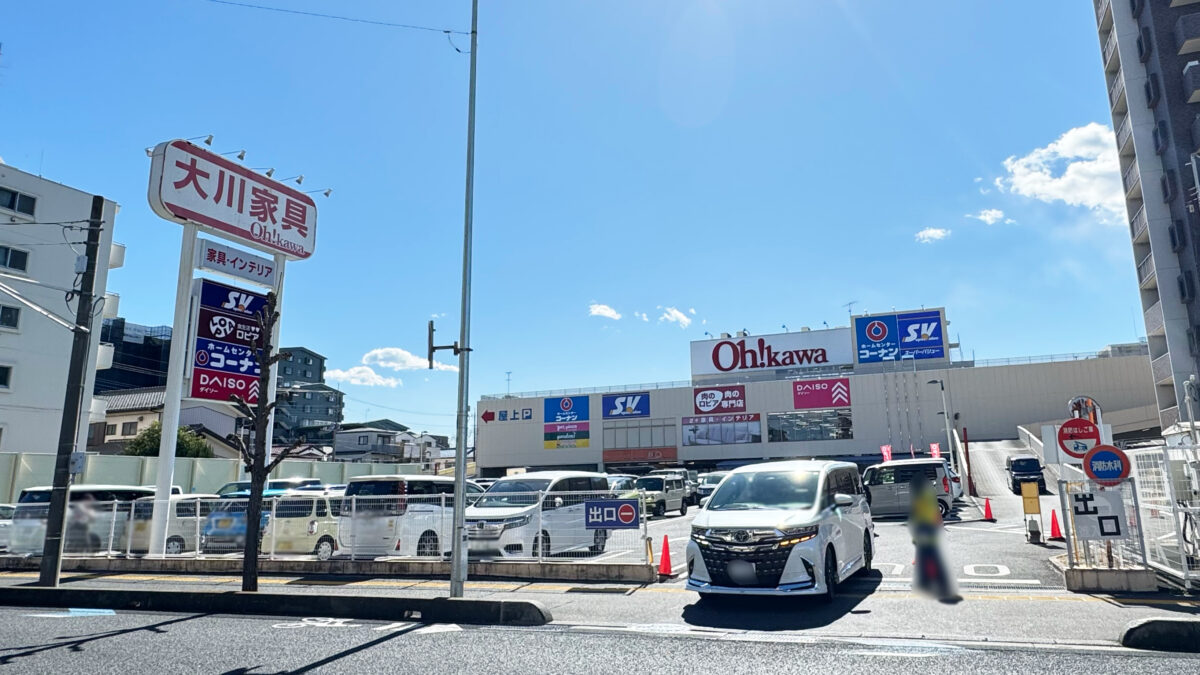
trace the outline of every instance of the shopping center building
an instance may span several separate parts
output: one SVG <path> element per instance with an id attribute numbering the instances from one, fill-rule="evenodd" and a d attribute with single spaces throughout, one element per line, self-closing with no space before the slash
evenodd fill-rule
<path id="1" fill-rule="evenodd" d="M 756 461 L 792 458 L 845 458 L 865 464 L 879 460 L 884 445 L 898 458 L 947 448 L 947 436 L 985 440 L 1017 438 L 1017 426 L 1063 419 L 1070 398 L 1086 394 L 1098 403 L 1116 438 L 1157 435 L 1158 417 L 1146 344 L 1113 345 L 1092 353 L 978 362 L 951 358 L 956 346 L 947 341 L 945 311 L 935 309 L 851 317 L 851 326 L 756 336 L 740 333 L 691 343 L 691 381 L 659 384 L 605 387 L 482 397 L 477 406 L 476 460 L 481 476 L 500 476 L 511 470 L 566 469 L 611 470 L 638 465 L 684 464 L 699 469 L 725 468 Z M 951 416 L 949 431 L 942 415 L 944 400 Z"/>

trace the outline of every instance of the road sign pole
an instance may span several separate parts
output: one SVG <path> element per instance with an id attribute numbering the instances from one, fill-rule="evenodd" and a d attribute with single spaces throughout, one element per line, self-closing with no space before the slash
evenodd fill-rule
<path id="1" fill-rule="evenodd" d="M 162 417 L 159 453 L 157 460 L 157 479 L 148 551 L 151 556 L 164 556 L 169 505 L 176 454 L 177 436 L 186 363 L 190 302 L 197 235 L 197 227 L 190 223 L 184 223 L 180 253 L 175 301 L 175 310 Z"/>
<path id="2" fill-rule="evenodd" d="M 470 311 L 471 289 L 473 217 L 473 185 L 476 81 L 478 0 L 472 0 L 472 14 L 469 77 L 469 96 L 465 190 L 463 262 L 460 327 L 456 459 L 454 477 L 454 502 L 450 597 L 463 597 L 467 570 L 467 535 L 465 529 L 465 501 L 466 457 L 469 401 Z"/>
<path id="3" fill-rule="evenodd" d="M 280 309 L 283 305 L 283 293 L 286 259 L 282 254 L 276 253 L 274 259 L 276 274 L 273 290 L 276 297 L 276 307 Z M 276 400 L 278 384 L 278 363 L 270 365 L 270 377 L 267 391 L 259 394 L 267 396 L 267 401 L 272 402 Z M 272 408 L 269 414 L 266 430 L 266 436 L 267 462 L 271 462 L 271 450 L 273 446 L 273 433 L 276 408 Z M 275 337 L 272 341 L 270 357 L 279 352 L 281 318 L 276 323 L 271 334 Z M 282 317 L 282 310 L 279 315 Z"/>

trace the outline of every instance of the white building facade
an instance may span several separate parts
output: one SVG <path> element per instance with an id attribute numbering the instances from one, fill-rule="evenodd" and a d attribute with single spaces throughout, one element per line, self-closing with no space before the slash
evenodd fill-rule
<path id="1" fill-rule="evenodd" d="M 65 290 L 77 285 L 76 260 L 85 250 L 86 231 L 68 227 L 85 227 L 91 211 L 91 194 L 0 164 L 0 283 L 73 325 L 78 302 L 64 303 Z M 13 294 L 0 289 L 0 452 L 56 453 L 72 345 L 72 332 L 16 299 Z M 94 289 L 95 298 L 104 298 L 95 315 L 89 346 L 76 448 L 84 448 L 89 421 L 103 421 L 104 410 L 93 405 L 92 394 L 97 367 L 105 367 L 105 353 L 111 363 L 111 353 L 100 349 L 101 315 L 115 315 L 118 297 L 106 293 L 109 271 L 122 265 L 125 247 L 112 243 L 117 204 L 105 200 Z"/>

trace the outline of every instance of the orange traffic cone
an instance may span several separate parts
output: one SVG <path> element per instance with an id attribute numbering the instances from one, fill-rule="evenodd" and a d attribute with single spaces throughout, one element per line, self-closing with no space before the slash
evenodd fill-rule
<path id="1" fill-rule="evenodd" d="M 986 498 L 985 497 L 984 517 L 983 519 L 988 522 L 996 522 L 990 503 L 990 499 Z"/>
<path id="2" fill-rule="evenodd" d="M 669 540 L 667 535 L 664 536 L 659 568 L 658 572 L 660 576 L 671 576 L 672 572 L 672 566 L 670 558 Z"/>
<path id="3" fill-rule="evenodd" d="M 1051 527 L 1049 539 L 1055 541 L 1064 541 L 1065 539 L 1061 531 L 1059 523 L 1057 518 L 1056 511 L 1052 509 Z"/>

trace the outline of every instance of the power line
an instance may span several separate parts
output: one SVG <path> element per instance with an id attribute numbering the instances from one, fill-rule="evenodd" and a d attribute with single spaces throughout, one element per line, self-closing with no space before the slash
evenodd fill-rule
<path id="1" fill-rule="evenodd" d="M 206 0 L 212 3 L 269 11 L 320 18 L 388 27 L 441 33 L 446 34 L 469 35 L 468 31 L 464 31 L 425 26 L 398 23 L 336 15 L 246 3 L 229 0 Z"/>
<path id="2" fill-rule="evenodd" d="M 351 400 L 370 406 L 403 413 L 418 415 L 442 416 L 449 417 L 456 417 L 458 413 L 443 413 L 409 410 L 392 407 L 360 399 L 343 394 L 343 398 Z"/>

